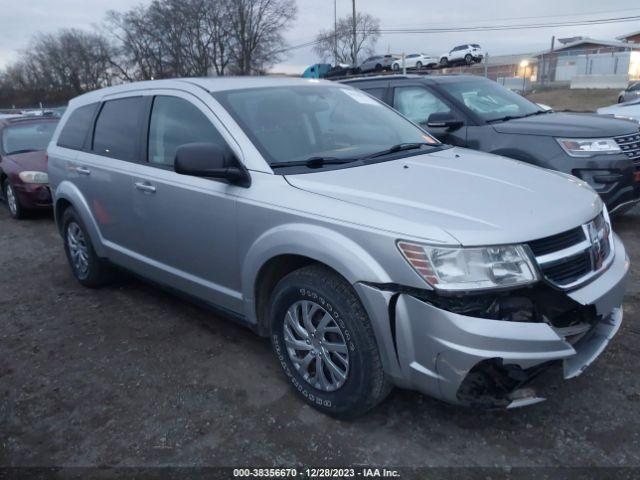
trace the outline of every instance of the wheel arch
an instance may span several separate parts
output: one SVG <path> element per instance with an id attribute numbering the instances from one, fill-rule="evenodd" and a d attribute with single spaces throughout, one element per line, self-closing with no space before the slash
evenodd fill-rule
<path id="1" fill-rule="evenodd" d="M 105 256 L 103 240 L 97 224 L 94 219 L 87 201 L 78 188 L 72 182 L 64 181 L 57 186 L 54 197 L 54 216 L 56 224 L 61 234 L 63 226 L 62 221 L 63 215 L 65 210 L 70 207 L 74 208 L 82 220 L 86 228 L 96 254 L 101 257 Z"/>
<path id="2" fill-rule="evenodd" d="M 296 225 L 281 226 L 267 232 L 257 239 L 246 254 L 242 268 L 242 286 L 246 317 L 249 322 L 255 324 L 260 334 L 267 335 L 269 331 L 266 315 L 269 297 L 279 280 L 292 271 L 311 264 L 320 264 L 334 271 L 352 285 L 360 281 L 368 281 L 384 283 L 390 281 L 390 277 L 381 266 L 364 248 L 345 236 L 327 228 L 302 224 Z"/>

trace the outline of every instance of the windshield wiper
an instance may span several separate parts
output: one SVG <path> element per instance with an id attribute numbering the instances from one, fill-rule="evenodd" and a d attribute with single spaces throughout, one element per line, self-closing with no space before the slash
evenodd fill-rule
<path id="1" fill-rule="evenodd" d="M 415 142 L 411 143 L 402 143 L 394 145 L 387 149 L 362 157 L 362 160 L 367 160 L 403 151 L 412 150 L 418 149 L 424 146 L 430 146 L 434 147 L 438 144 L 434 144 L 423 142 Z"/>
<path id="2" fill-rule="evenodd" d="M 527 115 L 519 116 L 508 115 L 506 116 L 488 120 L 485 122 L 489 123 L 505 121 L 507 121 L 515 119 L 523 118 Z"/>
<path id="3" fill-rule="evenodd" d="M 36 149 L 20 149 L 22 150 L 18 150 L 7 153 L 6 155 L 10 155 L 27 153 L 37 151 Z"/>
<path id="4" fill-rule="evenodd" d="M 358 158 L 348 158 L 326 157 L 317 156 L 319 157 L 312 157 L 305 160 L 276 162 L 270 164 L 271 168 L 276 168 L 300 166 L 305 166 L 309 168 L 319 168 L 326 165 L 337 165 L 350 163 L 358 161 Z"/>

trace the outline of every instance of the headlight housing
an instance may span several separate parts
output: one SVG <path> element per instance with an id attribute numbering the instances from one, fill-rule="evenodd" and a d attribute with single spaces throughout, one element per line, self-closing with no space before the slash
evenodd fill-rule
<path id="1" fill-rule="evenodd" d="M 621 152 L 621 148 L 613 138 L 600 138 L 588 139 L 580 138 L 576 139 L 564 138 L 558 138 L 557 140 L 565 152 L 572 157 L 590 157 L 599 154 L 613 154 Z"/>
<path id="2" fill-rule="evenodd" d="M 398 241 L 397 246 L 404 257 L 413 268 L 426 282 L 437 290 L 448 291 L 462 291 L 506 288 L 530 284 L 538 280 L 537 271 L 524 247 L 520 245 L 512 245 L 471 248 L 455 248 L 431 246 L 402 241 Z"/>
<path id="3" fill-rule="evenodd" d="M 32 184 L 45 184 L 49 183 L 48 174 L 44 172 L 32 171 L 23 171 L 18 174 L 19 178 L 25 183 Z"/>

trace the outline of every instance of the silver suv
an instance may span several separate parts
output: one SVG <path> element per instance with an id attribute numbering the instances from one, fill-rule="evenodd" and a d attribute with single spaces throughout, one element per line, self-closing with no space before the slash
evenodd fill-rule
<path id="1" fill-rule="evenodd" d="M 565 379 L 578 375 L 601 353 L 620 326 L 628 258 L 598 195 L 580 179 L 504 158 L 444 145 L 395 111 L 365 93 L 348 86 L 315 80 L 275 78 L 221 78 L 156 81 L 123 85 L 89 93 L 72 100 L 49 146 L 49 176 L 54 197 L 56 219 L 73 273 L 81 284 L 94 288 L 112 279 L 114 265 L 200 301 L 270 338 L 279 363 L 297 393 L 317 409 L 344 418 L 364 413 L 386 397 L 392 386 L 411 388 L 455 404 L 511 408 L 541 401 L 532 379 L 545 368 L 560 365 Z"/>

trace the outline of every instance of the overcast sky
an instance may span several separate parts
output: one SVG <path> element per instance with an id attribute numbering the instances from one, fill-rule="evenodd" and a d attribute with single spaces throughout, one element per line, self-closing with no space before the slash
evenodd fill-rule
<path id="1" fill-rule="evenodd" d="M 356 0 L 357 9 L 379 17 L 382 28 L 443 26 L 452 27 L 514 23 L 556 22 L 587 19 L 622 17 L 640 14 L 640 2 L 633 0 L 482 0 Z M 92 29 L 100 25 L 106 11 L 112 9 L 121 10 L 146 2 L 139 0 L 0 0 L 0 67 L 16 58 L 19 51 L 26 48 L 32 35 L 40 31 L 48 32 L 70 27 Z M 605 39 L 612 39 L 627 32 L 640 30 L 640 21 L 614 24 L 492 32 L 382 35 L 377 46 L 379 52 L 423 52 L 440 54 L 456 44 L 468 42 L 479 43 L 491 54 L 526 53 L 548 48 L 551 36 L 562 37 L 582 35 Z M 291 46 L 313 40 L 318 30 L 332 28 L 334 0 L 297 0 L 299 12 L 296 22 L 285 35 Z M 297 73 L 318 60 L 311 49 L 293 50 L 283 63 L 274 67 L 275 72 Z M 337 0 L 338 17 L 349 15 L 351 8 L 351 0 Z"/>

